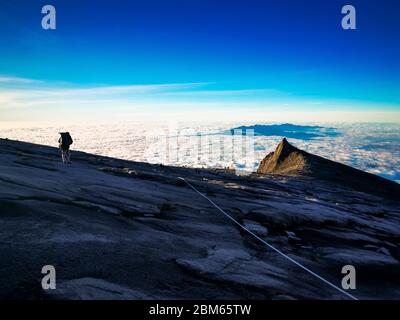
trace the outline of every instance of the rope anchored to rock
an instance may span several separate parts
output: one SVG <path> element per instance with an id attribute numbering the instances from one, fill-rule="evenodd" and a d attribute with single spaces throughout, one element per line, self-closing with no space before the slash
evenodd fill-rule
<path id="1" fill-rule="evenodd" d="M 241 228 L 261 242 L 268 247 L 291 262 L 304 270 L 316 278 L 343 294 L 347 297 L 353 300 L 358 300 L 356 297 L 337 286 L 315 272 L 311 270 L 299 262 L 295 260 L 270 244 L 266 241 L 258 236 L 243 225 L 226 212 L 215 203 L 209 198 L 198 190 L 190 183 L 185 179 L 179 176 L 179 179 L 183 181 L 192 189 L 199 195 L 204 198 L 229 219 Z"/>

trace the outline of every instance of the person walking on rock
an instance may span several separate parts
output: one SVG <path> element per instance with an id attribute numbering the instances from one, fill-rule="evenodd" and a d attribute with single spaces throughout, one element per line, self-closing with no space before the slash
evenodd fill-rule
<path id="1" fill-rule="evenodd" d="M 62 162 L 65 164 L 67 164 L 71 163 L 70 160 L 70 156 L 71 152 L 70 151 L 70 146 L 73 142 L 72 138 L 69 132 L 60 132 L 60 136 L 61 135 L 58 141 L 59 142 L 59 146 L 61 153 L 62 158 Z"/>

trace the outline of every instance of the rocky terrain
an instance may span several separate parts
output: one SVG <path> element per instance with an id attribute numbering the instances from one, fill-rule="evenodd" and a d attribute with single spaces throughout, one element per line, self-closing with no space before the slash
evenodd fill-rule
<path id="1" fill-rule="evenodd" d="M 378 176 L 354 168 L 346 165 L 323 158 L 319 156 L 308 153 L 293 146 L 284 138 L 273 153 L 268 154 L 262 161 L 256 173 L 263 174 L 267 173 L 284 175 L 307 176 L 319 180 L 323 180 L 350 187 L 357 190 L 393 198 L 398 200 L 400 193 L 400 185 L 397 183 Z"/>
<path id="2" fill-rule="evenodd" d="M 342 265 L 353 264 L 357 271 L 357 289 L 350 292 L 360 299 L 398 299 L 400 295 L 400 213 L 398 185 L 388 181 L 301 151 L 285 141 L 261 163 L 258 174 L 240 176 L 221 170 L 201 170 L 145 164 L 74 152 L 71 165 L 62 165 L 57 148 L 8 140 L 0 140 L 0 299 L 11 299 L 348 299 L 344 296 L 269 249 L 229 220 L 178 178 L 183 177 L 218 205 L 259 236 L 340 287 Z M 45 291 L 41 288 L 42 265 L 55 265 L 57 276 L 57 289 Z"/>

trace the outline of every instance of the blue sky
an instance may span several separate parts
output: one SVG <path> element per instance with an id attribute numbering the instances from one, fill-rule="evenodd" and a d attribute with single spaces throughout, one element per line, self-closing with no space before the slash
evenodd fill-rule
<path id="1" fill-rule="evenodd" d="M 70 0 L 66 1 L 52 0 L 0 0 L 0 121 L 18 121 L 68 118 L 71 113 L 87 119 L 98 114 L 98 119 L 154 117 L 183 115 L 188 119 L 196 119 L 201 111 L 206 119 L 210 113 L 223 120 L 233 111 L 237 120 L 263 117 L 263 121 L 275 120 L 272 114 L 280 113 L 279 119 L 319 121 L 324 119 L 360 121 L 371 120 L 400 122 L 400 40 L 400 3 L 396 1 L 345 1 L 284 0 L 280 1 L 230 0 L 173 1 L 159 0 L 133 1 L 113 0 Z M 357 30 L 346 31 L 341 28 L 341 7 L 346 4 L 353 4 L 357 11 Z M 57 30 L 43 30 L 41 26 L 41 7 L 46 4 L 55 5 L 57 12 Z"/>

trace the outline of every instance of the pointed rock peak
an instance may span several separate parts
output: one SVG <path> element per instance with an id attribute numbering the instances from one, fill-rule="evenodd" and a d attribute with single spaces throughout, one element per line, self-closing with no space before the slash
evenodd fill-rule
<path id="1" fill-rule="evenodd" d="M 287 155 L 291 152 L 298 150 L 297 148 L 293 146 L 288 142 L 286 138 L 283 138 L 282 140 L 277 147 L 275 151 L 276 156 Z"/>
<path id="2" fill-rule="evenodd" d="M 275 151 L 267 155 L 261 162 L 259 167 L 257 171 L 259 173 L 291 173 L 298 172 L 304 169 L 306 163 L 304 152 L 291 145 L 284 137 L 277 147 Z"/>
<path id="3" fill-rule="evenodd" d="M 281 142 L 280 142 L 278 146 L 280 145 L 284 147 L 290 147 L 294 148 L 288 141 L 286 138 L 283 138 Z"/>
<path id="4" fill-rule="evenodd" d="M 281 141 L 278 146 L 280 145 L 284 147 L 288 146 L 292 146 L 291 145 L 287 140 L 285 137 L 284 137 Z"/>

